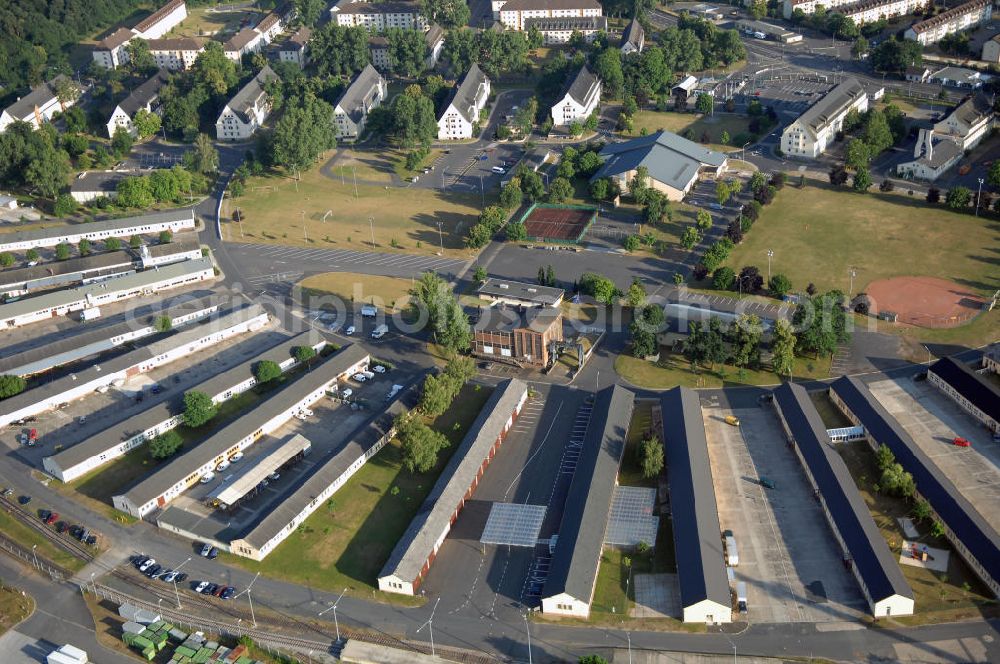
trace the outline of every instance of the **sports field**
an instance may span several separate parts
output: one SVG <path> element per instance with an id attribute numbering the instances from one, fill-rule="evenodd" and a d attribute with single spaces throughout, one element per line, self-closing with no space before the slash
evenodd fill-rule
<path id="1" fill-rule="evenodd" d="M 463 237 L 468 228 L 476 223 L 481 206 L 480 197 L 409 186 L 359 184 L 355 187 L 349 172 L 343 182 L 338 172 L 327 177 L 317 166 L 301 174 L 301 181 L 279 174 L 249 178 L 244 195 L 232 201 L 227 198 L 222 217 L 230 220 L 234 206 L 244 213 L 243 236 L 235 223 L 223 223 L 223 237 L 228 240 L 271 244 L 431 255 L 438 253 L 442 241 L 444 255 L 464 258 L 472 253 L 463 245 Z"/>
<path id="2" fill-rule="evenodd" d="M 928 205 L 922 198 L 910 197 L 903 193 L 884 194 L 878 193 L 859 194 L 845 188 L 837 189 L 826 183 L 808 181 L 803 189 L 787 185 L 766 208 L 740 245 L 735 248 L 726 264 L 738 272 L 742 266 L 755 265 L 765 272 L 768 264 L 767 250 L 773 250 L 772 273 L 782 273 L 789 277 L 795 291 L 803 291 L 811 281 L 821 291 L 837 288 L 847 292 L 850 287 L 850 269 L 855 271 L 853 293 L 863 292 L 874 281 L 899 276 L 933 276 L 951 281 L 978 295 L 989 296 L 1000 287 L 1000 270 L 997 263 L 997 249 L 1000 245 L 1000 225 L 995 219 L 950 211 L 942 205 Z"/>
<path id="3" fill-rule="evenodd" d="M 528 238 L 534 240 L 574 243 L 579 241 L 586 230 L 596 217 L 596 208 L 590 207 L 572 207 L 539 205 L 529 209 L 523 218 Z"/>

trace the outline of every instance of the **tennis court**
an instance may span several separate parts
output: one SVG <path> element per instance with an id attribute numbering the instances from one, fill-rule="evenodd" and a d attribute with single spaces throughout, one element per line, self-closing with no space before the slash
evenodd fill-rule
<path id="1" fill-rule="evenodd" d="M 597 216 L 597 208 L 590 206 L 564 206 L 540 204 L 534 204 L 524 215 L 521 220 L 525 225 L 528 239 L 534 241 L 565 243 L 578 243 L 595 220 Z"/>

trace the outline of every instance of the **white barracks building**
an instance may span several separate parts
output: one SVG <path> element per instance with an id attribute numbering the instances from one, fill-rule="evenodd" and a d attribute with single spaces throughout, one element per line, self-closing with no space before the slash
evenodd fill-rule
<path id="1" fill-rule="evenodd" d="M 510 0 L 506 2 L 493 2 L 494 13 L 499 12 L 499 21 L 508 29 L 523 31 L 528 29 L 525 23 L 526 19 L 542 18 L 602 17 L 602 6 L 595 0 Z"/>
<path id="2" fill-rule="evenodd" d="M 857 110 L 860 114 L 868 109 L 868 96 L 858 80 L 850 78 L 835 87 L 786 128 L 781 137 L 781 149 L 787 157 L 816 158 L 827 149 L 843 126 L 844 119 L 851 110 Z"/>

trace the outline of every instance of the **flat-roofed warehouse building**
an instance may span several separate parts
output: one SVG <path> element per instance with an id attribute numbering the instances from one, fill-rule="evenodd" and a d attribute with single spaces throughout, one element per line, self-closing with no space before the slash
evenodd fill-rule
<path id="1" fill-rule="evenodd" d="M 834 449 L 826 428 L 806 389 L 802 385 L 786 383 L 774 391 L 774 405 L 789 439 L 824 510 L 827 520 L 843 551 L 875 617 L 912 615 L 914 611 L 914 594 L 875 523 L 844 461 Z"/>
<path id="2" fill-rule="evenodd" d="M 527 400 L 527 385 L 518 379 L 510 379 L 497 386 L 442 472 L 434 486 L 405 532 L 397 543 L 378 576 L 379 589 L 386 592 L 409 595 L 414 595 L 465 503 L 473 494 L 483 473 Z"/>
<path id="3" fill-rule="evenodd" d="M 698 393 L 688 388 L 678 387 L 665 393 L 660 400 L 677 572 L 680 589 L 683 623 L 730 623 L 732 614 L 732 600 L 723 555 L 721 530 L 704 425 Z"/>
<path id="4" fill-rule="evenodd" d="M 152 294 L 167 289 L 174 288 L 216 278 L 212 258 L 204 257 L 126 275 L 110 280 L 42 294 L 37 296 L 0 305 L 0 329 L 9 329 L 87 309 L 98 307 L 133 297 Z"/>
<path id="5" fill-rule="evenodd" d="M 477 289 L 477 293 L 480 297 L 497 303 L 515 306 L 536 306 L 557 307 L 562 303 L 564 296 L 564 290 L 559 288 L 535 285 L 535 284 L 490 277 Z"/>
<path id="6" fill-rule="evenodd" d="M 305 520 L 356 473 L 366 462 L 377 454 L 395 435 L 394 423 L 397 416 L 416 407 L 419 401 L 419 383 L 415 381 L 408 387 L 400 391 L 386 409 L 361 426 L 350 440 L 325 461 L 294 490 L 245 534 L 231 542 L 228 547 L 231 553 L 261 561 L 294 531 Z"/>
<path id="7" fill-rule="evenodd" d="M 174 233 L 195 229 L 196 225 L 193 209 L 187 208 L 118 219 L 59 226 L 43 229 L 20 231 L 0 235 L 0 252 L 16 252 L 36 248 L 53 247 L 64 242 L 74 246 L 83 238 L 91 241 L 104 240 L 113 237 L 127 239 L 130 235 L 158 234 L 163 231 Z"/>
<path id="8" fill-rule="evenodd" d="M 117 277 L 135 271 L 132 257 L 126 251 L 112 251 L 99 254 L 0 272 L 0 294 L 9 297 L 19 297 L 36 291 L 47 290 L 72 285 L 83 285 Z"/>
<path id="9" fill-rule="evenodd" d="M 597 578 L 600 558 L 604 546 L 611 505 L 634 403 L 634 393 L 616 384 L 602 390 L 596 395 L 588 427 L 566 499 L 555 548 L 541 596 L 542 612 L 549 614 L 588 618 Z"/>
<path id="10" fill-rule="evenodd" d="M 286 439 L 278 441 L 248 463 L 241 465 L 232 476 L 222 483 L 206 497 L 206 501 L 216 507 L 226 510 L 234 507 L 273 473 L 280 469 L 283 465 L 298 456 L 308 454 L 311 450 L 311 442 L 300 434 L 294 434 Z"/>
<path id="11" fill-rule="evenodd" d="M 995 384 L 971 369 L 968 365 L 952 358 L 942 358 L 930 367 L 927 373 L 927 382 L 938 388 L 991 431 L 995 433 L 1000 431 L 1000 391 Z"/>
<path id="12" fill-rule="evenodd" d="M 114 496 L 112 502 L 116 508 L 140 518 L 166 505 L 224 460 L 252 445 L 263 436 L 272 433 L 294 416 L 319 400 L 339 381 L 367 367 L 371 356 L 358 345 L 348 345 L 322 363 L 315 366 L 306 374 L 285 387 L 252 410 L 187 452 L 176 458 L 124 494 Z"/>
<path id="13" fill-rule="evenodd" d="M 125 322 L 108 325 L 98 322 L 33 340 L 32 347 L 13 352 L 0 358 L 0 374 L 15 374 L 23 377 L 45 372 L 57 366 L 65 365 L 114 348 L 126 343 L 159 333 L 155 326 L 156 318 L 165 316 L 171 321 L 171 329 L 176 329 L 219 311 L 221 300 L 208 296 L 178 303 L 153 313 L 139 315 L 129 312 L 130 319 Z"/>
<path id="14" fill-rule="evenodd" d="M 193 260 L 202 256 L 201 247 L 195 236 L 191 238 L 183 238 L 177 241 L 152 245 L 143 245 L 138 252 L 141 265 L 143 269 L 189 260 Z"/>
<path id="15" fill-rule="evenodd" d="M 184 408 L 184 393 L 179 393 L 166 400 L 134 416 L 118 422 L 104 430 L 54 455 L 42 458 L 45 470 L 64 482 L 69 482 L 182 424 Z M 284 372 L 298 364 L 292 354 L 298 346 L 308 346 L 319 352 L 326 344 L 316 331 L 308 331 L 280 342 L 247 362 L 215 375 L 188 389 L 208 394 L 214 403 L 219 404 L 254 387 L 258 384 L 252 368 L 260 361 L 275 361 Z"/>
<path id="16" fill-rule="evenodd" d="M 829 392 L 831 400 L 853 423 L 864 427 L 866 438 L 873 448 L 883 444 L 891 450 L 899 464 L 914 477 L 917 494 L 927 501 L 939 522 L 944 526 L 946 536 L 961 556 L 996 596 L 1000 598 L 1000 535 L 983 517 L 908 434 L 891 414 L 883 407 L 860 379 L 850 376 L 843 376 L 832 383 Z"/>
<path id="17" fill-rule="evenodd" d="M 184 329 L 163 339 L 77 372 L 68 374 L 32 389 L 0 401 L 0 427 L 49 410 L 60 404 L 84 397 L 93 392 L 125 381 L 130 378 L 214 345 L 235 335 L 259 329 L 269 322 L 269 314 L 257 304 L 245 304 L 216 319 Z"/>

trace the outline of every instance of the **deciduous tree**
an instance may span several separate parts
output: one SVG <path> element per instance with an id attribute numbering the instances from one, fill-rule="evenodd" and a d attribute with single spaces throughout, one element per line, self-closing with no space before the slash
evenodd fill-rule
<path id="1" fill-rule="evenodd" d="M 193 428 L 197 428 L 202 426 L 215 417 L 218 411 L 218 408 L 209 395 L 203 392 L 195 390 L 192 390 L 185 393 L 184 398 L 184 411 L 183 418 L 186 425 Z"/>

